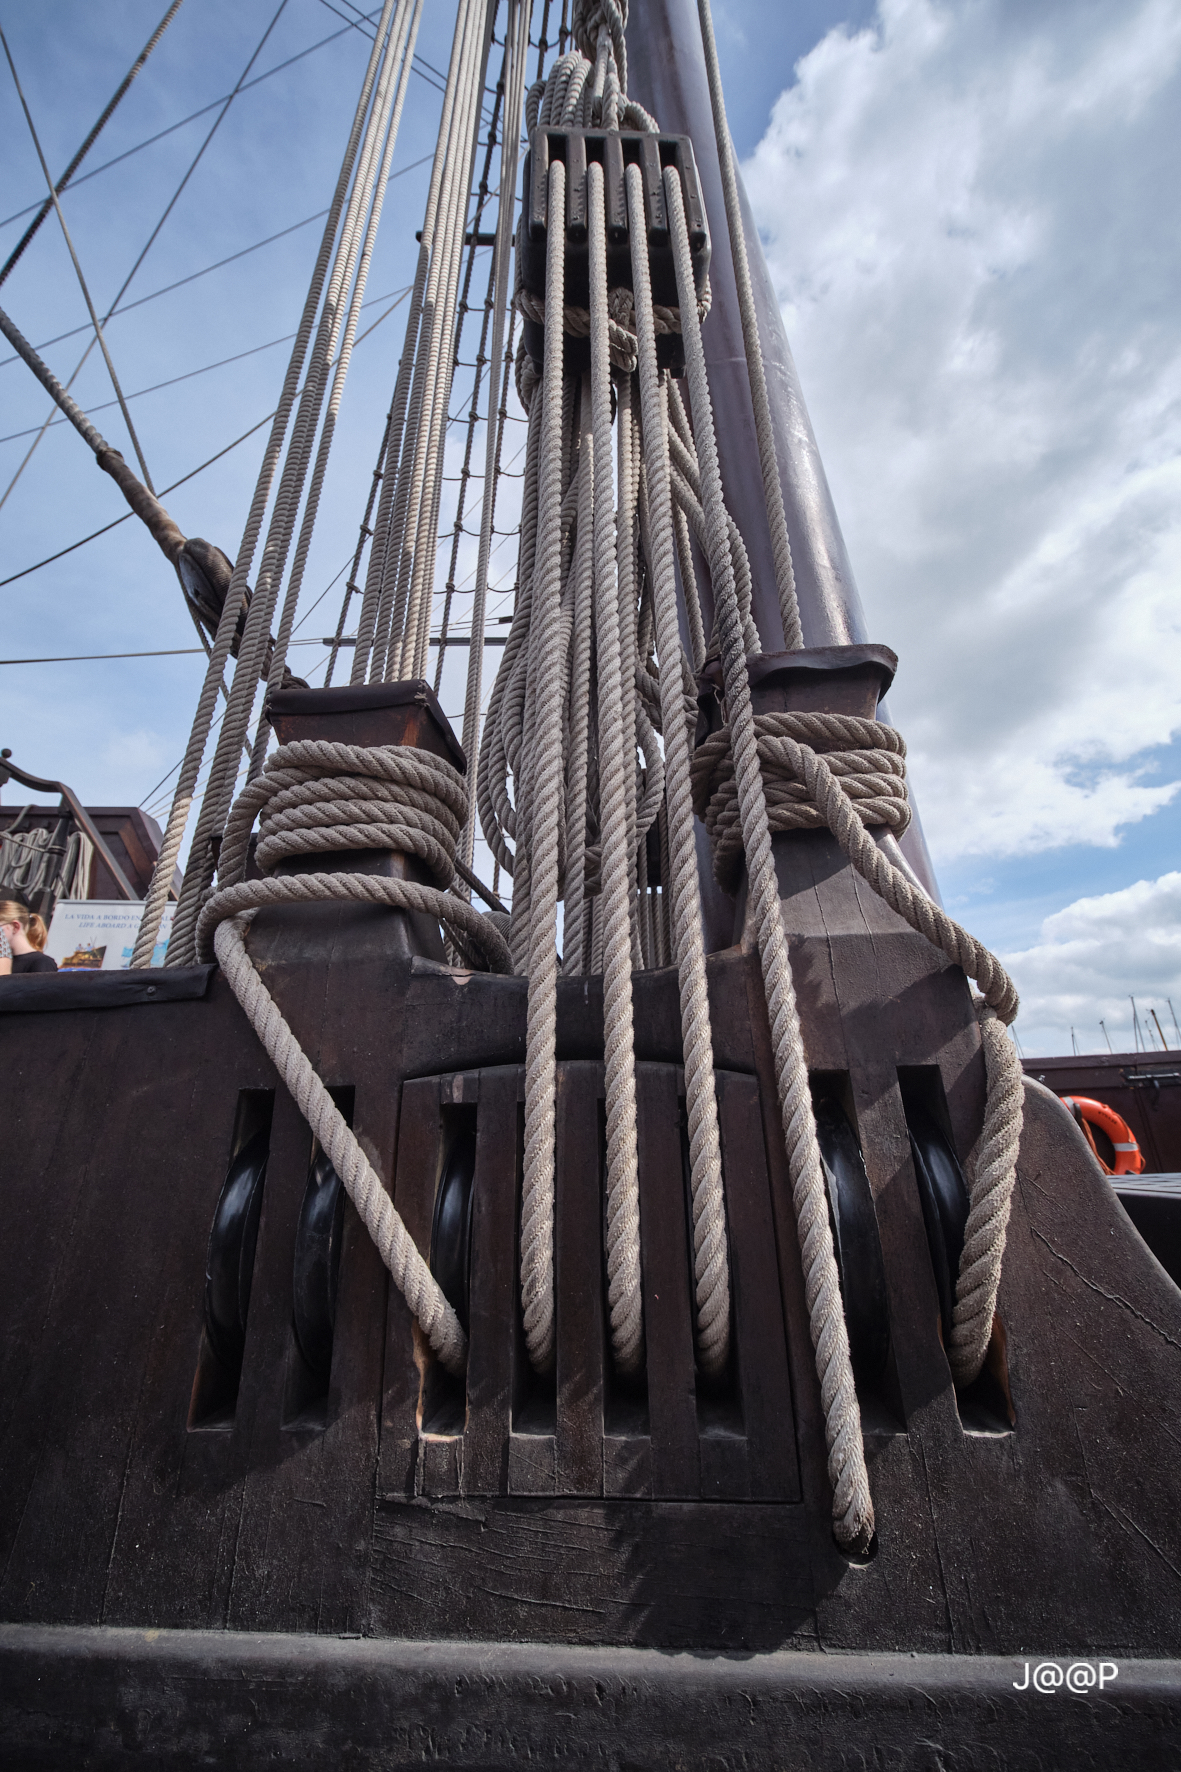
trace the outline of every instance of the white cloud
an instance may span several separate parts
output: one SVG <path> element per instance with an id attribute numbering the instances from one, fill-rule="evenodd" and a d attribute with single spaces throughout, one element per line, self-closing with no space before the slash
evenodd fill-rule
<path id="1" fill-rule="evenodd" d="M 1135 997 L 1147 1043 L 1157 1043 L 1147 1015 L 1154 1006 L 1170 1047 L 1178 1044 L 1167 999 L 1181 1010 L 1181 872 L 1170 872 L 1153 881 L 1143 880 L 1119 891 L 1081 899 L 1044 920 L 1036 945 L 1002 957 L 1022 995 L 1017 1030 L 1026 1055 L 1069 1052 L 1071 1028 L 1075 1029 L 1080 1052 L 1104 1051 L 1102 1020 L 1115 1050 L 1133 1049 L 1131 996 Z"/>
<path id="2" fill-rule="evenodd" d="M 803 60 L 745 173 L 865 603 L 871 637 L 893 644 L 903 659 L 891 706 L 909 741 L 918 799 L 936 855 L 1022 853 L 1069 843 L 1114 844 L 1119 826 L 1165 805 L 1180 785 L 1159 779 L 1151 753 L 1181 727 L 1181 330 L 1176 116 L 1181 105 L 1181 0 L 1023 5 L 1013 0 L 881 0 L 874 30 L 831 33 Z"/>

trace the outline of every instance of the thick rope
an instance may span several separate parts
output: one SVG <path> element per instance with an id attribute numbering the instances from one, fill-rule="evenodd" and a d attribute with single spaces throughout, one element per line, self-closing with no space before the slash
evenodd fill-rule
<path id="1" fill-rule="evenodd" d="M 784 727 L 788 719 L 800 720 L 800 716 L 771 716 L 781 726 L 774 737 L 765 738 L 759 748 L 774 771 L 799 788 L 824 825 L 833 833 L 848 859 L 885 902 L 980 985 L 986 1002 L 1006 1026 L 1015 1018 L 1020 1000 L 1010 977 L 993 954 L 942 910 L 904 871 L 895 865 L 867 832 L 866 823 L 888 822 L 879 812 L 892 808 L 895 799 L 853 798 L 826 756 L 797 741 Z M 854 743 L 861 743 L 867 723 L 836 715 L 822 716 L 829 731 L 844 725 Z M 890 728 L 881 727 L 891 747 L 900 742 Z"/>
<path id="2" fill-rule="evenodd" d="M 679 178 L 670 167 L 664 181 L 684 327 L 687 377 L 701 472 L 702 497 L 727 703 L 733 736 L 734 765 L 750 885 L 750 899 L 766 993 L 776 1079 L 803 1269 L 806 1299 L 824 1415 L 835 1537 L 846 1550 L 866 1550 L 873 1535 L 873 1510 L 829 1216 L 827 1190 L 819 1149 L 771 844 L 746 662 L 746 649 L 723 498 L 710 395 L 700 331 L 686 301 L 694 282 Z"/>
<path id="3" fill-rule="evenodd" d="M 992 1332 L 1023 1121 L 1024 1086 L 1021 1062 L 1001 1017 L 980 998 L 975 999 L 987 1076 L 987 1093 L 984 1122 L 969 1188 L 970 1204 L 957 1282 L 948 1356 L 955 1383 L 961 1387 L 975 1380 L 984 1365 Z"/>
<path id="4" fill-rule="evenodd" d="M 866 826 L 903 828 L 898 809 L 906 805 L 901 738 L 885 725 L 848 716 L 774 714 L 755 720 L 768 801 L 777 805 L 771 828 L 792 829 L 825 826 L 833 833 L 850 863 L 890 907 L 984 989 L 978 1007 L 987 1083 L 985 1115 L 978 1157 L 969 1184 L 969 1212 L 958 1276 L 948 1357 L 957 1386 L 971 1383 L 982 1369 L 991 1334 L 1023 1119 L 1023 1088 L 1020 1062 L 1005 1029 L 1017 1014 L 1018 998 L 1013 982 L 994 955 L 943 911 L 873 840 Z M 715 869 L 721 882 L 732 881 L 740 860 L 735 774 L 728 758 L 730 731 L 725 727 L 701 746 L 694 761 L 695 803 L 715 842 Z M 897 767 L 881 773 L 878 760 L 894 759 Z M 812 747 L 824 742 L 826 755 Z"/>
<path id="5" fill-rule="evenodd" d="M 244 946 L 248 918 L 234 916 L 227 910 L 226 920 L 217 923 L 213 943 L 217 959 L 249 1021 L 339 1177 L 398 1288 L 444 1367 L 459 1376 L 466 1368 L 467 1340 L 459 1320 L 413 1241 L 386 1190 L 249 959 Z M 385 880 L 386 886 L 407 884 Z M 202 927 L 208 929 L 203 912 Z"/>
<path id="6" fill-rule="evenodd" d="M 729 1350 L 730 1289 L 726 1225 L 698 869 L 690 781 L 690 734 L 674 664 L 681 656 L 674 565 L 674 536 L 668 462 L 666 382 L 657 369 L 651 307 L 642 177 L 634 165 L 627 173 L 642 415 L 647 452 L 647 497 L 651 529 L 650 559 L 658 651 L 664 666 L 660 674 L 660 708 L 664 741 L 667 808 L 662 874 L 666 897 L 671 891 L 673 940 L 679 978 L 693 1210 L 698 1352 L 704 1372 L 713 1375 L 725 1368 Z"/>
<path id="7" fill-rule="evenodd" d="M 588 168 L 589 274 L 591 311 L 591 377 L 594 435 L 594 547 L 595 613 L 600 711 L 602 846 L 600 903 L 604 911 L 604 1050 L 607 1161 L 606 1256 L 611 1337 L 617 1368 L 626 1375 L 639 1370 L 643 1355 L 642 1290 L 634 1044 L 631 987 L 632 963 L 630 865 L 626 772 L 634 781 L 634 738 L 629 755 L 625 729 L 615 517 L 611 465 L 611 395 L 608 357 L 606 233 L 603 168 L 593 161 Z M 559 357 L 558 339 L 550 337 L 546 347 Z"/>
<path id="8" fill-rule="evenodd" d="M 278 465 L 293 410 L 345 202 L 382 53 L 383 34 L 387 30 L 394 0 L 386 1 L 365 74 L 345 152 L 263 460 L 211 654 L 162 844 L 153 872 L 132 960 L 133 967 L 149 966 L 190 814 L 216 705 Z M 195 911 L 208 879 L 203 865 L 195 869 L 193 904 L 176 945 L 176 962 L 188 962 Z M 235 769 L 242 750 L 240 745 L 234 755 Z M 270 633 L 270 611 L 266 615 L 266 634 Z M 246 664 L 240 650 L 239 669 Z"/>
<path id="9" fill-rule="evenodd" d="M 529 417 L 516 611 L 485 721 L 477 781 L 477 809 L 497 863 L 514 877 L 510 942 L 515 967 L 530 976 L 531 1001 L 544 1002 L 553 936 L 535 943 L 539 914 L 547 928 L 545 799 L 551 774 L 565 801 L 557 839 L 558 890 L 564 902 L 563 969 L 567 975 L 604 972 L 609 1294 L 614 1362 L 629 1371 L 642 1360 L 638 1169 L 635 1152 L 634 1049 L 630 1025 L 631 970 L 676 957 L 677 936 L 667 919 L 676 876 L 670 852 L 658 903 L 647 877 L 646 839 L 665 807 L 669 723 L 662 712 L 663 674 L 655 662 L 651 532 L 645 478 L 645 452 L 660 445 L 641 431 L 639 391 L 629 375 L 638 360 L 636 302 L 631 290 L 606 289 L 605 261 L 594 282 L 592 307 L 575 311 L 518 291 L 518 305 L 531 319 L 562 311 L 575 334 L 590 338 L 598 377 L 564 377 L 559 443 L 544 435 L 537 371 L 523 349 L 518 356 L 518 391 Z M 685 744 L 685 778 L 678 835 L 679 929 L 685 954 L 685 1039 L 700 1363 L 707 1373 L 722 1371 L 729 1353 L 729 1279 L 703 954 L 694 957 L 686 882 L 697 883 L 684 700 L 686 667 L 676 634 L 675 602 L 662 653 L 669 659 L 669 715 Z M 625 15 L 619 7 L 597 20 L 591 53 L 565 56 L 528 98 L 526 121 L 577 127 L 656 127 L 625 99 L 611 45 Z M 557 522 L 557 616 L 548 637 L 539 596 L 545 547 Z M 534 1240 L 531 1207 L 521 1253 L 524 1295 L 553 1284 Z M 540 709 L 555 678 L 561 697 L 561 745 L 552 751 L 540 743 Z M 750 580 L 744 545 L 731 524 L 729 541 L 740 577 L 745 639 L 756 649 L 759 641 L 749 617 Z M 700 481 L 688 426 L 680 453 L 682 485 Z M 610 362 L 618 428 L 618 498 L 612 494 Z M 648 290 L 649 325 L 663 332 L 680 327 L 679 309 L 653 311 Z M 542 511 L 542 479 L 552 468 L 556 511 Z M 701 624 L 696 582 L 685 593 Z M 546 375 L 560 369 L 547 340 Z M 709 303 L 694 290 L 693 307 L 700 316 Z M 537 1039 L 552 1037 L 539 1019 Z M 689 492 L 701 528 L 700 502 Z"/>
<path id="10" fill-rule="evenodd" d="M 532 584 L 538 631 L 529 659 L 535 708 L 530 750 L 537 773 L 528 808 L 536 837 L 530 856 L 525 1131 L 521 1231 L 521 1286 L 526 1348 L 537 1371 L 549 1371 L 554 1363 L 554 1270 L 553 1241 L 555 1131 L 558 850 L 563 803 L 562 688 L 558 662 L 560 634 L 563 371 L 562 352 L 555 347 L 546 352 L 541 393 L 537 552 Z M 564 293 L 564 229 L 552 228 L 547 243 L 547 300 L 561 307 Z M 549 174 L 549 212 L 561 215 L 565 208 L 565 166 L 555 160 Z M 518 880 L 514 874 L 514 925 L 518 925 Z"/>
<path id="11" fill-rule="evenodd" d="M 887 826 L 900 836 L 912 817 L 905 791 L 905 744 L 896 730 L 877 721 L 822 713 L 773 713 L 756 716 L 755 722 L 770 828 L 774 832 L 821 827 L 825 822 L 824 814 L 809 797 L 807 786 L 792 774 L 779 739 L 791 739 L 825 753 L 828 766 L 866 825 Z M 713 850 L 715 877 L 728 893 L 735 893 L 743 860 L 741 821 L 727 726 L 699 745 L 692 764 L 698 815 L 704 819 Z"/>
<path id="12" fill-rule="evenodd" d="M 484 486 L 472 608 L 468 668 L 465 690 L 462 742 L 466 755 L 474 758 L 478 749 L 488 580 L 506 410 L 508 360 L 503 365 L 504 380 L 499 409 L 494 415 L 493 400 L 505 350 L 506 296 L 511 283 L 511 263 L 519 138 L 528 52 L 531 5 L 524 0 L 512 0 L 506 25 L 505 116 L 502 141 L 499 207 L 491 273 L 493 316 L 489 369 L 489 385 Z M 468 784 L 469 799 L 461 845 L 463 858 L 469 866 L 473 858 L 477 809 L 477 770 L 471 769 Z"/>
<path id="13" fill-rule="evenodd" d="M 412 13 L 399 13 L 375 105 L 380 107 L 381 125 L 373 134 L 372 149 L 365 171 L 366 188 L 372 188 L 381 128 L 385 128 L 385 141 L 358 262 L 355 245 L 345 272 L 344 286 L 352 285 L 342 341 L 335 332 L 328 349 L 335 362 L 332 390 L 328 403 L 277 636 L 270 680 L 280 680 L 290 641 L 324 481 L 349 368 L 394 155 L 424 2 L 414 0 Z M 268 721 L 264 707 L 252 760 L 252 774 L 256 774 L 264 754 Z"/>

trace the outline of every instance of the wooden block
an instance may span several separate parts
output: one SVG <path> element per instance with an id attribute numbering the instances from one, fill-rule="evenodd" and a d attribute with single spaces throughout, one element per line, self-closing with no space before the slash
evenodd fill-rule
<path id="1" fill-rule="evenodd" d="M 515 1496 L 553 1496 L 556 1488 L 556 1441 L 554 1435 L 514 1432 L 510 1436 L 508 1456 L 509 1491 Z"/>
<path id="2" fill-rule="evenodd" d="M 423 1432 L 418 1438 L 415 1493 L 432 1499 L 458 1495 L 463 1487 L 462 1478 L 464 1439 L 462 1435 L 437 1435 Z"/>
<path id="3" fill-rule="evenodd" d="M 382 1422 L 379 1486 L 383 1492 L 414 1493 L 422 1373 L 419 1362 L 429 1361 L 430 1353 L 398 1288 L 389 1287 L 387 1347 Z M 430 1222 L 425 1198 L 432 1202 L 441 1160 L 440 1078 L 409 1079 L 403 1084 L 398 1133 L 394 1202 L 424 1255 L 429 1256 Z"/>
<path id="4" fill-rule="evenodd" d="M 640 1433 L 618 1434 L 606 1432 L 602 1441 L 603 1490 L 604 1496 L 620 1498 L 647 1498 L 653 1494 L 651 1440 L 649 1435 Z"/>
<path id="5" fill-rule="evenodd" d="M 558 1494 L 597 1495 L 602 1494 L 603 1387 L 604 1383 L 604 1311 L 602 1249 L 603 1204 L 600 1151 L 599 1106 L 602 1094 L 602 1066 L 579 1060 L 559 1065 L 557 1074 L 555 1247 L 557 1318 L 556 1484 Z"/>
<path id="6" fill-rule="evenodd" d="M 689 1499 L 700 1495 L 693 1318 L 690 1291 L 692 1276 L 677 1069 L 671 1065 L 640 1064 L 636 1068 L 639 1145 L 640 1208 L 652 1485 L 653 1495 Z"/>
<path id="7" fill-rule="evenodd" d="M 468 1407 L 463 1462 L 463 1489 L 474 1495 L 508 1493 L 515 1319 L 518 1311 L 516 1283 L 516 1239 L 521 1157 L 518 1098 L 524 1074 L 516 1065 L 481 1071 L 479 1079 L 473 1218 L 472 1280 L 467 1391 Z"/>
<path id="8" fill-rule="evenodd" d="M 775 1232 L 770 1203 L 765 1149 L 760 1121 L 760 1091 L 756 1079 L 718 1071 L 718 1099 L 730 1240 L 737 1366 L 743 1419 L 749 1448 L 751 1498 L 797 1500 L 801 1493 L 796 1453 L 793 1397 L 788 1365 L 783 1306 L 774 1256 Z"/>
<path id="9" fill-rule="evenodd" d="M 711 1501 L 746 1500 L 751 1495 L 750 1450 L 746 1434 L 719 1429 L 702 1432 L 699 1443 L 699 1456 L 702 1499 Z"/>

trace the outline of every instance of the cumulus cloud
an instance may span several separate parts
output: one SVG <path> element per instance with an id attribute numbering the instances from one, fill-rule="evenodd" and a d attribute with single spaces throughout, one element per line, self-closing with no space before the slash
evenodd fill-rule
<path id="1" fill-rule="evenodd" d="M 873 29 L 831 32 L 797 67 L 797 82 L 778 99 L 767 134 L 744 169 L 874 637 L 894 645 L 903 659 L 891 706 L 909 741 L 918 796 L 935 855 L 1020 854 L 1068 843 L 1114 844 L 1119 826 L 1160 809 L 1181 784 L 1161 778 L 1154 753 L 1181 725 L 1181 313 L 1176 300 L 1181 243 L 1174 193 L 1181 182 L 1181 1 L 881 0 Z"/>
<path id="2" fill-rule="evenodd" d="M 1105 1051 L 1101 1019 L 1115 1050 L 1133 1050 L 1131 997 L 1135 997 L 1146 1044 L 1159 1046 L 1148 1012 L 1154 1007 L 1170 1047 L 1179 1044 L 1167 1000 L 1181 1009 L 1181 872 L 1170 872 L 1155 880 L 1143 880 L 1114 893 L 1082 898 L 1044 920 L 1037 944 L 1003 957 L 1022 995 L 1017 1030 L 1026 1055 L 1071 1052 L 1070 1035 L 1074 1027 L 1080 1052 Z"/>

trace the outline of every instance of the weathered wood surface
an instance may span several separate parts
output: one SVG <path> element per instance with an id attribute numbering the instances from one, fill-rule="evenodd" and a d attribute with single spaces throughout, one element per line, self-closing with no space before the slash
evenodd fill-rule
<path id="1" fill-rule="evenodd" d="M 659 1772 L 812 1772 L 816 1766 L 962 1772 L 1109 1772 L 1115 1767 L 1174 1772 L 1181 1721 L 1181 1663 L 1122 1660 L 1104 1687 L 1074 1695 L 1014 1690 L 1027 1679 L 1025 1658 L 809 1654 L 790 1651 L 752 1657 L 705 1656 L 626 1648 L 541 1648 L 499 1644 L 411 1644 L 248 1633 L 143 1632 L 0 1626 L 0 1766 L 28 1771 L 113 1772 L 141 1764 L 188 1772 L 215 1765 L 248 1772 L 277 1765 L 315 1772 L 340 1764 L 361 1772 L 400 1772 L 428 1764 L 468 1772 L 514 1772 L 522 1765 L 616 1772 L 640 1766 Z"/>
<path id="2" fill-rule="evenodd" d="M 767 1650 L 779 1643 L 933 1651 L 1171 1654 L 1181 1642 L 1181 1554 L 1175 1451 L 1181 1437 L 1181 1295 L 1147 1253 L 1061 1106 L 1032 1084 L 1001 1301 L 1017 1429 L 966 1432 L 939 1341 L 935 1297 L 902 1116 L 899 1068 L 934 1070 L 965 1156 L 980 1112 L 979 1056 L 961 979 L 906 936 L 864 928 L 793 937 L 793 958 L 812 1068 L 847 1075 L 879 1215 L 894 1337 L 889 1395 L 867 1400 L 868 1450 L 880 1534 L 876 1560 L 852 1569 L 833 1546 L 817 1392 L 755 958 L 734 949 L 710 960 L 735 1279 L 737 1376 L 732 1399 L 697 1397 L 696 1469 L 687 1391 L 688 1261 L 670 1146 L 679 1104 L 676 980 L 668 973 L 637 980 L 646 1289 L 650 1319 L 648 1399 L 606 1383 L 597 1460 L 586 1427 L 606 1342 L 564 1334 L 557 1406 L 529 1383 L 514 1312 L 525 986 L 406 958 L 269 968 L 270 983 L 327 1082 L 354 1089 L 354 1125 L 428 1240 L 442 1087 L 477 1116 L 479 1173 L 472 1366 L 464 1431 L 419 1435 L 420 1374 L 406 1313 L 350 1212 L 332 1381 L 321 1431 L 289 1420 L 292 1240 L 311 1150 L 308 1132 L 279 1088 L 239 1400 L 227 1427 L 189 1431 L 208 1229 L 228 1159 L 240 1090 L 276 1088 L 276 1079 L 219 976 L 204 999 L 131 1009 L 0 1016 L 0 1055 L 8 1085 L 1 1170 L 8 1231 L 0 1246 L 0 1611 L 13 1622 L 637 1642 Z M 601 993 L 574 980 L 560 993 L 564 1167 L 558 1190 L 587 1236 L 598 1185 Z M 582 1326 L 603 1310 L 594 1256 L 583 1261 Z M 580 1256 L 558 1227 L 560 1264 Z"/>

